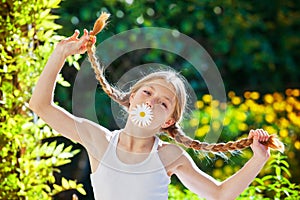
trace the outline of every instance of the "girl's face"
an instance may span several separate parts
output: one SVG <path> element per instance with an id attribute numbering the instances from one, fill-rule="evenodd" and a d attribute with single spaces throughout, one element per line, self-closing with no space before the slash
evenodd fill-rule
<path id="1" fill-rule="evenodd" d="M 130 103 L 129 112 L 137 105 L 143 103 L 147 105 L 152 109 L 153 113 L 153 118 L 152 122 L 149 127 L 156 128 L 166 128 L 171 125 L 175 123 L 175 121 L 172 115 L 174 111 L 175 107 L 176 99 L 175 90 L 173 86 L 163 80 L 154 80 L 156 81 L 149 82 L 144 85 L 134 93 L 131 94 L 130 99 Z"/>

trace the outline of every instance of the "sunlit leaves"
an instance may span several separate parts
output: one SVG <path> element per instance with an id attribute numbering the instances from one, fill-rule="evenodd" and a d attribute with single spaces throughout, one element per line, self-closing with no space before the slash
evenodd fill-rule
<path id="1" fill-rule="evenodd" d="M 267 167 L 270 167 L 272 171 L 270 171 L 268 175 L 261 176 L 256 178 L 251 186 L 245 190 L 238 200 L 241 200 L 250 196 L 253 196 L 258 199 L 298 199 L 300 186 L 289 181 L 291 175 L 289 171 L 289 165 L 286 159 L 288 157 L 278 154 L 274 154 L 269 162 Z"/>
<path id="2" fill-rule="evenodd" d="M 45 124 L 42 120 L 37 118 L 28 108 L 28 102 L 35 84 L 39 75 L 55 45 L 62 37 L 54 37 L 56 29 L 61 28 L 53 20 L 58 18 L 51 13 L 51 9 L 56 8 L 62 0 L 40 1 L 27 0 L 29 1 L 2 1 L 0 11 L 1 9 L 0 28 L 1 26 L 0 43 L 0 72 L 1 76 L 0 81 L 0 148 L 0 199 L 33 199 L 31 200 L 51 199 L 54 194 L 52 186 L 55 182 L 54 172 L 59 172 L 58 167 L 71 162 L 71 158 L 80 151 L 74 150 L 71 146 L 67 146 L 53 142 L 42 142 L 46 138 L 58 135 Z M 68 189 L 78 189 L 82 194 L 84 190 L 82 185 L 74 181 L 69 185 Z M 61 78 L 61 82 L 65 85 L 68 83 Z M 67 188 L 62 188 L 61 192 Z"/>
<path id="3" fill-rule="evenodd" d="M 62 178 L 61 181 L 61 186 L 56 184 L 53 185 L 54 189 L 53 194 L 55 194 L 65 190 L 75 189 L 80 193 L 84 195 L 86 195 L 86 191 L 84 189 L 82 184 L 79 184 L 75 182 L 77 181 L 69 180 L 68 180 L 64 178 Z"/>

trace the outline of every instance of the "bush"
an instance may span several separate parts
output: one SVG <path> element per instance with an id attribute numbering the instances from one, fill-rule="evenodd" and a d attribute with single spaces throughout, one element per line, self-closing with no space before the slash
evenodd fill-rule
<path id="1" fill-rule="evenodd" d="M 279 154 L 274 154 L 271 159 L 267 166 L 267 167 L 272 169 L 272 173 L 255 179 L 251 186 L 246 189 L 237 200 L 249 199 L 270 199 L 279 200 L 283 199 L 288 200 L 293 200 L 300 199 L 299 194 L 300 189 L 300 185 L 295 184 L 290 182 L 289 179 L 291 175 L 289 171 L 289 165 L 286 161 L 286 157 Z"/>
<path id="2" fill-rule="evenodd" d="M 260 200 L 272 200 L 270 199 L 279 200 L 283 199 L 288 200 L 295 200 L 300 199 L 299 195 L 300 185 L 295 184 L 290 182 L 288 178 L 291 176 L 289 170 L 289 165 L 286 161 L 286 157 L 279 154 L 273 154 L 270 160 L 265 167 L 273 170 L 268 175 L 257 177 L 253 182 L 236 200 L 247 200 L 251 199 Z M 203 200 L 199 197 L 193 193 L 188 190 L 182 190 L 174 185 L 169 185 L 169 200 Z"/>
<path id="3" fill-rule="evenodd" d="M 62 191 L 70 189 L 77 189 L 80 193 L 85 193 L 82 184 L 78 184 L 74 181 L 61 178 L 62 186 L 57 184 L 54 176 L 54 172 L 59 172 L 58 167 L 70 162 L 72 157 L 80 151 L 78 150 L 73 150 L 71 146 L 66 147 L 62 144 L 45 142 L 43 139 L 59 135 L 51 130 L 42 120 L 37 118 L 28 108 L 28 102 L 35 83 L 49 55 L 52 51 L 56 42 L 62 38 L 52 36 L 55 34 L 55 30 L 61 27 L 53 22 L 58 16 L 51 14 L 51 10 L 58 7 L 60 0 L 42 1 L 29 0 L 25 1 L 12 0 L 10 1 L 2 0 L 0 8 L 1 15 L 0 22 L 0 52 L 1 50 L 0 69 L 0 92 L 0 160 L 0 199 L 51 199 L 52 196 Z"/>
<path id="4" fill-rule="evenodd" d="M 260 173 L 260 178 L 255 179 L 252 185 L 241 195 L 240 199 L 248 199 L 252 197 L 264 199 L 296 199 L 299 192 L 299 183 L 297 183 L 299 175 L 299 159 L 300 143 L 299 139 L 300 127 L 300 119 L 298 114 L 300 110 L 300 89 L 287 89 L 284 94 L 276 92 L 272 94 L 268 94 L 262 95 L 254 91 L 252 92 L 248 91 L 244 93 L 243 97 L 238 96 L 233 92 L 228 93 L 229 99 L 223 123 L 223 127 L 219 142 L 224 142 L 247 137 L 249 130 L 252 129 L 262 128 L 266 130 L 271 134 L 278 134 L 280 140 L 284 142 L 286 150 L 284 151 L 285 156 L 278 154 L 274 154 L 267 165 Z M 242 167 L 245 163 L 252 155 L 251 149 L 244 149 L 240 155 L 231 156 L 231 153 L 225 155 L 228 159 L 221 158 L 216 155 L 190 152 L 201 169 L 217 179 L 223 180 L 230 176 Z M 209 95 L 204 95 L 196 104 L 197 109 L 192 114 L 192 118 L 184 123 L 185 126 L 197 127 L 195 134 L 195 138 L 201 141 L 204 139 L 210 128 L 218 128 L 222 125 L 217 122 L 210 124 L 212 117 L 212 108 L 222 106 Z M 221 117 L 221 112 L 214 110 L 214 118 Z"/>
<path id="5" fill-rule="evenodd" d="M 261 95 L 257 92 L 245 92 L 243 97 L 238 96 L 233 92 L 228 92 L 229 101 L 228 101 L 224 119 L 222 133 L 219 139 L 220 142 L 224 142 L 241 138 L 247 137 L 249 130 L 252 129 L 263 128 L 271 134 L 277 134 L 282 142 L 285 144 L 287 159 L 288 162 L 291 166 L 291 177 L 292 179 L 300 176 L 299 171 L 299 157 L 298 157 L 300 149 L 300 123 L 299 125 L 300 119 L 298 115 L 300 108 L 300 100 L 299 102 L 300 93 L 300 89 L 287 89 L 285 94 L 277 93 Z M 195 138 L 199 140 L 203 140 L 211 127 L 214 128 L 218 128 L 222 125 L 216 121 L 210 125 L 212 106 L 220 106 L 218 102 L 212 99 L 210 95 L 204 95 L 196 104 L 197 109 L 192 114 L 192 118 L 184 124 L 193 127 L 198 127 L 195 133 Z M 238 170 L 251 155 L 251 150 L 247 149 L 243 151 L 243 158 L 234 155 L 231 159 L 234 161 L 230 167 L 224 167 L 225 162 L 221 159 L 216 159 L 214 168 L 207 168 L 207 164 L 200 165 L 211 174 L 218 178 L 222 179 Z M 222 114 L 218 111 L 214 111 L 214 117 L 217 118 Z M 300 181 L 295 179 L 292 181 Z"/>

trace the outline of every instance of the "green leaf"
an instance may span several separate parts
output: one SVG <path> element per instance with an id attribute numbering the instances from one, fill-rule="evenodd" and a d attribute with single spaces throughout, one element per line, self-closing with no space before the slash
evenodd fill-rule
<path id="1" fill-rule="evenodd" d="M 45 1 L 49 4 L 47 6 L 50 8 L 57 8 L 58 6 L 61 2 L 61 0 L 47 0 L 49 1 Z"/>
<path id="2" fill-rule="evenodd" d="M 284 166 L 285 164 L 285 167 L 289 168 L 289 165 L 287 161 L 283 160 L 281 160 L 281 162 Z"/>
<path id="3" fill-rule="evenodd" d="M 59 192 L 63 190 L 63 187 L 60 186 L 56 184 L 53 184 L 53 186 L 57 193 L 58 192 Z"/>
<path id="4" fill-rule="evenodd" d="M 58 145 L 55 149 L 53 153 L 53 156 L 58 157 L 59 155 L 60 153 L 61 155 L 61 151 L 62 152 L 64 147 L 64 143 L 62 143 Z"/>
<path id="5" fill-rule="evenodd" d="M 76 190 L 83 195 L 86 195 L 86 192 L 82 186 L 78 187 L 77 186 Z"/>
<path id="6" fill-rule="evenodd" d="M 61 159 L 64 159 L 73 157 L 73 154 L 69 152 L 64 152 L 60 153 L 57 157 Z"/>
<path id="7" fill-rule="evenodd" d="M 69 180 L 69 184 L 70 188 L 72 188 L 76 189 L 77 184 L 76 183 L 75 181 L 71 180 Z"/>
<path id="8" fill-rule="evenodd" d="M 278 180 L 282 179 L 281 178 L 281 168 L 280 167 L 276 167 L 275 169 L 275 173 Z"/>
<path id="9" fill-rule="evenodd" d="M 63 188 L 66 189 L 70 189 L 70 186 L 67 180 L 63 177 L 61 181 L 62 185 Z"/>

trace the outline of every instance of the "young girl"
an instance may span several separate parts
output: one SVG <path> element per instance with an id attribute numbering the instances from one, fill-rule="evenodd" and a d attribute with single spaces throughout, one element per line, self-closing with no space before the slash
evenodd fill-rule
<path id="1" fill-rule="evenodd" d="M 201 197 L 208 199 L 235 199 L 252 181 L 263 167 L 270 155 L 268 145 L 277 148 L 282 148 L 281 144 L 272 136 L 262 129 L 251 130 L 248 138 L 235 142 L 230 142 L 226 144 L 208 144 L 193 140 L 185 136 L 179 125 L 186 103 L 186 94 L 183 82 L 177 73 L 168 71 L 155 72 L 146 76 L 133 85 L 129 92 L 123 93 L 109 85 L 95 59 L 92 47 L 95 43 L 95 37 L 91 37 L 92 33 L 84 29 L 84 35 L 78 39 L 79 31 L 75 31 L 72 36 L 62 41 L 56 46 L 45 67 L 36 86 L 29 104 L 31 109 L 53 128 L 68 138 L 82 144 L 87 149 L 92 171 L 91 178 L 95 199 L 100 200 L 168 200 L 168 187 L 171 175 L 176 175 L 186 187 Z M 58 106 L 53 101 L 54 90 L 57 76 L 68 56 L 75 54 L 84 54 L 87 50 L 97 78 L 108 95 L 127 109 L 129 115 L 125 127 L 120 130 L 111 131 L 100 125 L 87 120 L 74 116 Z M 213 152 L 241 149 L 251 145 L 253 156 L 236 174 L 221 182 L 217 181 L 199 169 L 188 154 L 179 146 L 161 141 L 156 135 L 161 132 L 165 132 L 176 141 L 196 150 L 215 151 Z M 270 143 L 275 141 L 275 145 Z"/>

